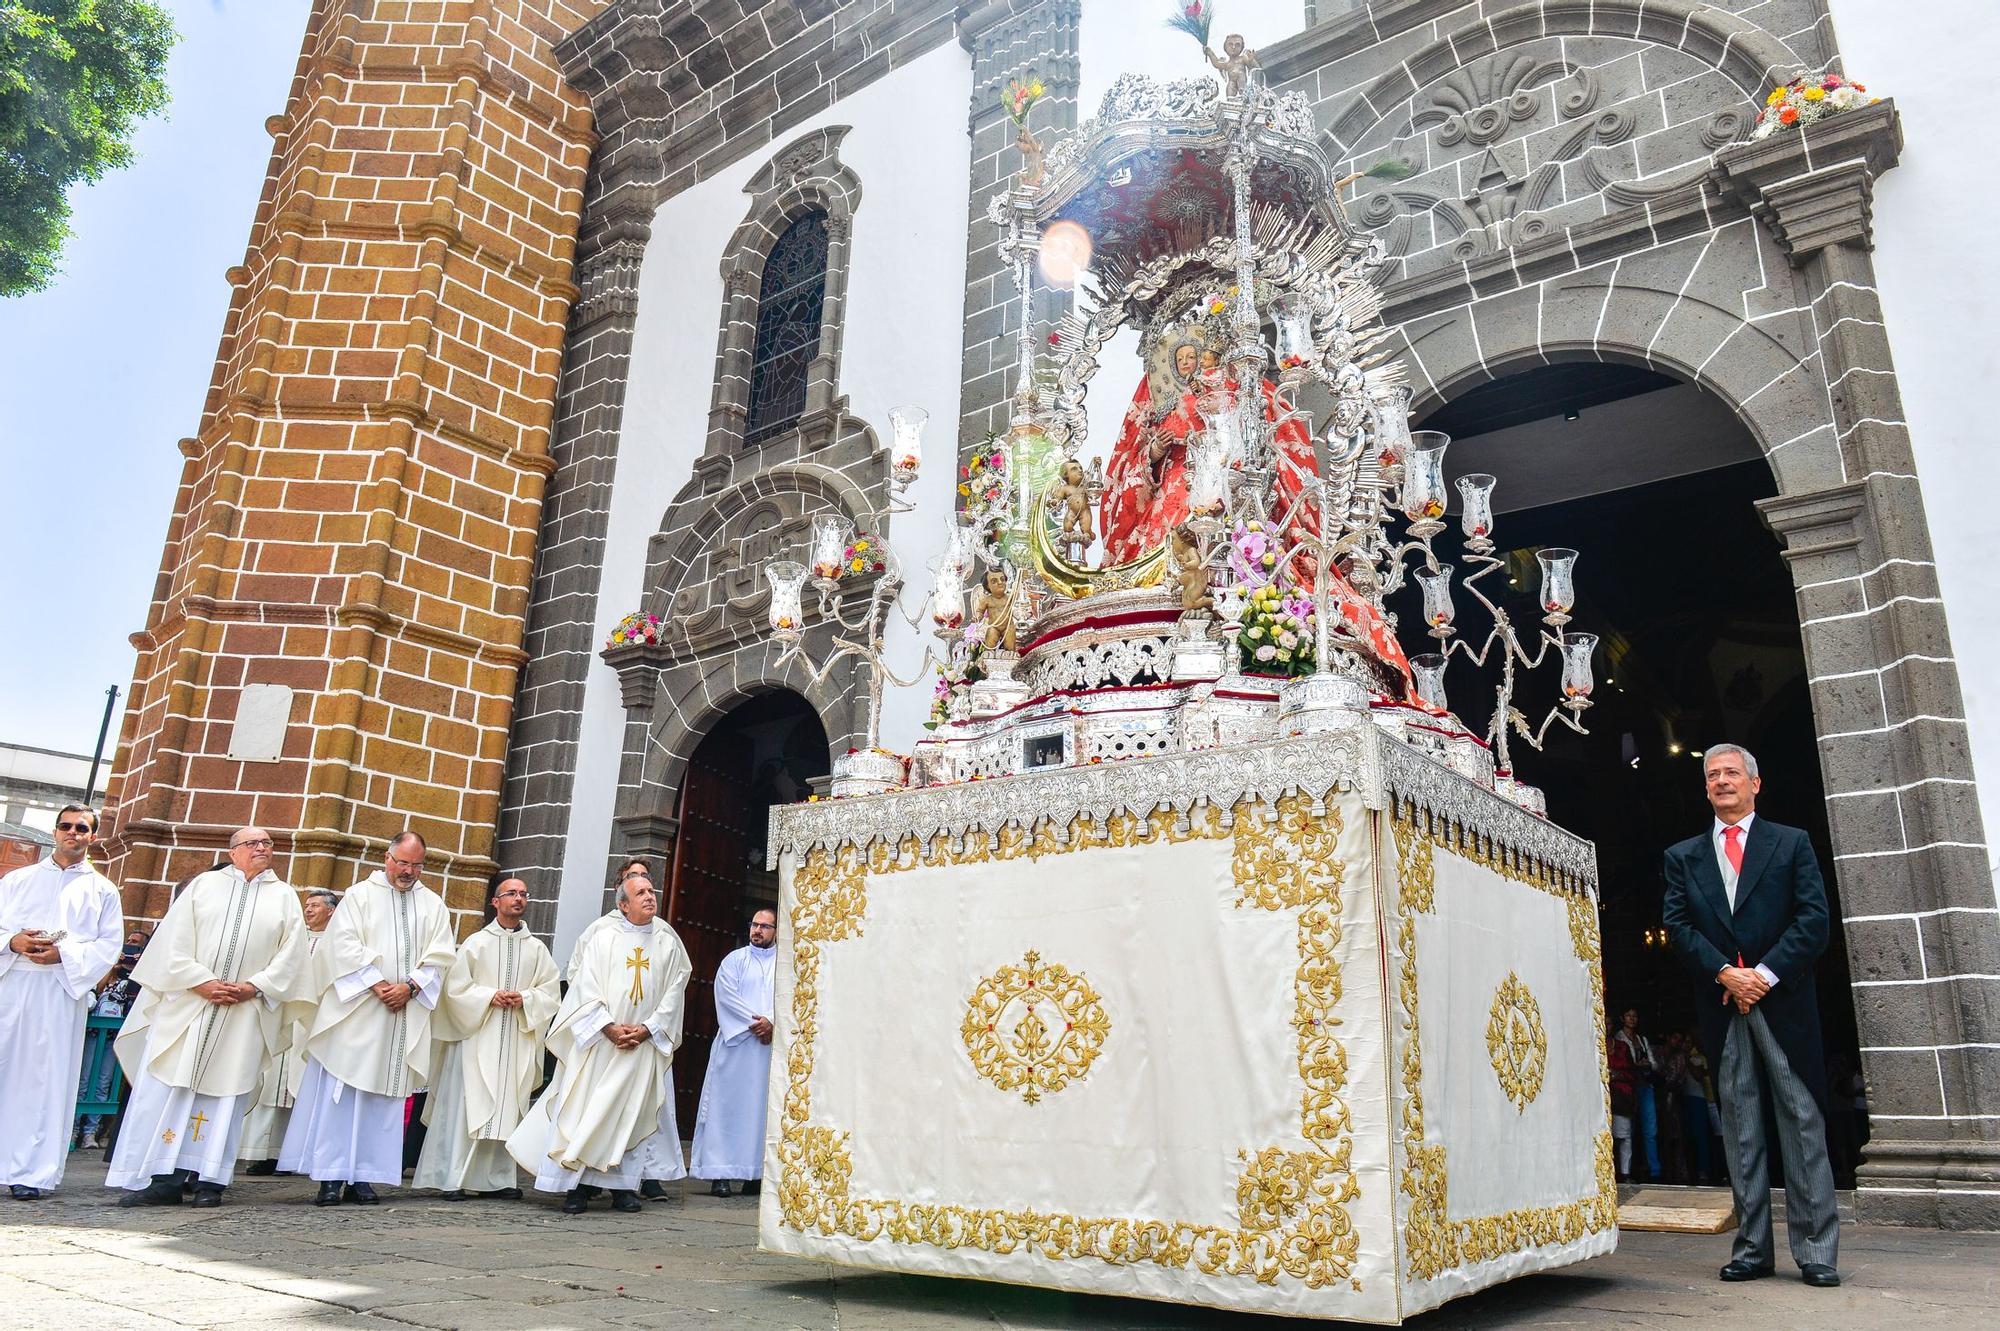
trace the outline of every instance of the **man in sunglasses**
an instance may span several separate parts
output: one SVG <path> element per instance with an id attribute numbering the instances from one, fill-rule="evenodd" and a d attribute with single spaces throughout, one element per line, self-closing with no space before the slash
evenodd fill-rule
<path id="1" fill-rule="evenodd" d="M 170 906 L 151 943 L 132 970 L 141 995 L 122 1028 L 115 1048 L 133 1088 L 105 1184 L 126 1191 L 120 1206 L 179 1205 L 184 1183 L 192 1185 L 195 1207 L 216 1207 L 233 1178 L 241 1133 L 271 1051 L 281 1036 L 283 1003 L 302 997 L 308 968 L 304 925 L 293 889 L 272 872 L 273 837 L 255 826 L 238 829 L 228 840 L 228 867 L 199 874 Z"/>
<path id="2" fill-rule="evenodd" d="M 305 1044 L 306 1066 L 279 1158 L 280 1170 L 304 1174 L 319 1183 L 316 1205 L 376 1204 L 374 1185 L 402 1182 L 405 1101 L 429 1084 L 433 1048 L 431 1018 L 457 947 L 443 898 L 420 881 L 428 850 L 421 835 L 407 830 L 390 841 L 382 867 L 347 891 L 315 954 L 317 1010 Z"/>
<path id="3" fill-rule="evenodd" d="M 118 891 L 89 864 L 85 852 L 96 836 L 97 816 L 87 808 L 69 805 L 58 813 L 51 856 L 0 878 L 0 1179 L 15 1200 L 38 1200 L 61 1182 L 71 1136 L 92 987 L 116 961 L 124 933 Z"/>

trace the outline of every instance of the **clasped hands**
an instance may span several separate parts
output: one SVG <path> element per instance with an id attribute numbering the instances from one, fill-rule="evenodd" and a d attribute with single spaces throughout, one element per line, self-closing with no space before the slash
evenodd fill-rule
<path id="1" fill-rule="evenodd" d="M 57 941 L 42 930 L 27 929 L 16 932 L 9 942 L 9 949 L 33 962 L 42 965 L 52 965 L 61 962 L 61 954 Z"/>
<path id="2" fill-rule="evenodd" d="M 520 1009 L 523 1004 L 522 996 L 518 991 L 500 990 L 493 995 L 490 1005 L 495 1008 L 506 1009 Z"/>
<path id="3" fill-rule="evenodd" d="M 400 983 L 383 980 L 371 986 L 371 991 L 390 1012 L 401 1012 L 409 1003 L 413 994 L 413 986 L 406 982 Z"/>
<path id="4" fill-rule="evenodd" d="M 611 1022 L 605 1024 L 601 1029 L 606 1038 L 617 1048 L 621 1050 L 634 1049 L 651 1038 L 651 1031 L 644 1025 Z"/>
<path id="5" fill-rule="evenodd" d="M 194 993 L 213 1005 L 225 1007 L 249 1001 L 258 996 L 260 991 L 255 985 L 245 982 L 232 982 L 216 979 L 191 987 Z"/>
<path id="6" fill-rule="evenodd" d="M 1748 1014 L 1753 1006 L 1769 992 L 1771 986 L 1755 968 L 1724 966 L 1716 978 L 1724 991 L 1721 1001 L 1725 1004 L 1734 1003 L 1739 1013 Z"/>
<path id="7" fill-rule="evenodd" d="M 761 1044 L 770 1044 L 773 1034 L 773 1024 L 769 1018 L 761 1016 L 754 1016 L 748 1026 L 748 1030 Z"/>

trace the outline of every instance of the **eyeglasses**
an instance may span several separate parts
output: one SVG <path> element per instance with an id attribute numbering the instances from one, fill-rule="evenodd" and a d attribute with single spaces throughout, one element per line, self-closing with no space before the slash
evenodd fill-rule
<path id="1" fill-rule="evenodd" d="M 68 833 L 94 832 L 95 828 L 91 824 L 81 821 L 61 821 L 56 824 L 57 830 Z"/>
<path id="2" fill-rule="evenodd" d="M 245 848 L 268 849 L 274 847 L 274 841 L 270 838 L 262 838 L 241 841 L 232 843 L 230 849 Z"/>
<path id="3" fill-rule="evenodd" d="M 425 860 L 409 861 L 390 855 L 389 862 L 399 867 L 413 871 L 422 870 Z"/>

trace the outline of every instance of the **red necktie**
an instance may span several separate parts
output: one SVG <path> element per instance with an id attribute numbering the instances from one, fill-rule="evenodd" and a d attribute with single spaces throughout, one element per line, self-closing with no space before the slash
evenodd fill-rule
<path id="1" fill-rule="evenodd" d="M 1743 861 L 1742 830 L 1739 825 L 1731 825 L 1724 828 L 1724 852 L 1734 874 L 1740 875 Z"/>

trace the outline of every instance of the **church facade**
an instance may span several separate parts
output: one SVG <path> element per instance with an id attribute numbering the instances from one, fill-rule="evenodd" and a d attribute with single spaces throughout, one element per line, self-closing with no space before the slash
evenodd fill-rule
<path id="1" fill-rule="evenodd" d="M 345 885 L 406 820 L 426 832 L 454 909 L 474 912 L 487 874 L 504 865 L 537 885 L 537 928 L 564 946 L 604 906 L 607 867 L 631 854 L 670 864 L 681 836 L 676 798 L 697 745 L 736 706 L 781 689 L 806 699 L 837 753 L 862 734 L 853 676 L 783 662 L 764 630 L 763 561 L 798 548 L 815 513 L 867 514 L 887 487 L 886 414 L 908 402 L 930 412 L 932 459 L 895 534 L 907 566 L 935 557 L 956 487 L 944 459 L 1006 425 L 1020 309 L 985 206 L 1022 164 L 999 92 L 1029 75 L 1048 87 L 1030 122 L 1045 139 L 1087 117 L 1120 72 L 1192 78 L 1199 58 L 1149 0 L 320 0 L 286 109 L 199 433 L 181 444 L 187 461 L 121 742 L 110 818 L 128 912 L 157 914 L 167 889 L 249 820 L 281 835 L 299 886 Z M 1795 132 L 1744 142 L 1770 87 L 1805 70 L 1888 80 L 1842 46 L 1844 5 L 1817 0 L 1327 0 L 1234 7 L 1272 85 L 1308 95 L 1336 164 L 1406 163 L 1401 179 L 1359 181 L 1346 209 L 1390 255 L 1385 308 L 1422 417 L 1525 368 L 1588 360 L 1643 367 L 1702 388 L 1748 432 L 1776 483 L 1760 506 L 1793 580 L 1874 1134 L 1861 1182 L 1863 1216 L 1907 1223 L 2000 1226 L 2000 928 L 1974 763 L 2000 770 L 2000 704 L 1999 622 L 1951 479 L 1964 463 L 1940 389 L 1901 370 L 1943 332 L 1882 305 L 1895 240 L 1876 212 L 1895 184 L 1907 129 L 1891 99 Z M 884 743 L 906 750 L 928 701 L 911 693 L 884 713 Z M 660 616 L 661 642 L 606 646 L 610 628 L 630 612 Z M 1027 314 L 1040 330 L 1069 305 L 1070 293 L 1040 286 Z"/>

